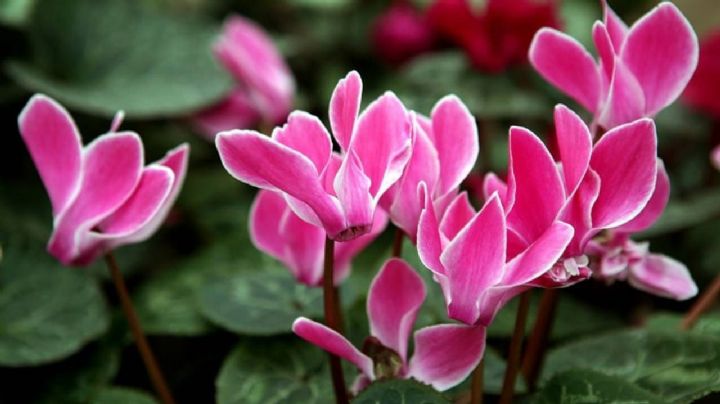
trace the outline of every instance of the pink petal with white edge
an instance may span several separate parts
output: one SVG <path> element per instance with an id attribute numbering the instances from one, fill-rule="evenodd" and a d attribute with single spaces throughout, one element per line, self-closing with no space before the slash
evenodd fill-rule
<path id="1" fill-rule="evenodd" d="M 447 270 L 449 284 L 450 296 L 445 296 L 448 303 L 448 315 L 452 318 L 467 324 L 474 324 L 479 314 L 479 302 L 484 292 L 502 279 L 506 255 L 506 229 L 504 212 L 498 197 L 494 195 L 486 204 L 450 243 L 440 256 L 440 261 Z"/>
<path id="2" fill-rule="evenodd" d="M 571 225 L 574 229 L 574 235 L 568 247 L 566 256 L 573 257 L 583 254 L 585 246 L 588 240 L 594 234 L 592 216 L 592 210 L 600 192 L 601 184 L 600 178 L 594 170 L 589 169 L 586 175 L 581 182 L 577 190 L 567 202 L 560 214 L 560 220 Z"/>
<path id="3" fill-rule="evenodd" d="M 281 127 L 275 129 L 273 133 L 272 138 L 278 142 L 290 148 L 299 152 L 312 161 L 315 166 L 318 173 L 322 173 L 328 163 L 332 150 L 332 142 L 329 134 L 323 124 L 317 117 L 302 111 L 294 111 L 289 115 L 287 123 Z"/>
<path id="4" fill-rule="evenodd" d="M 559 221 L 552 224 L 547 231 L 528 247 L 524 252 L 517 256 L 508 263 L 505 269 L 501 283 L 504 286 L 509 287 L 522 285 L 535 279 L 546 272 L 558 261 L 565 251 L 574 234 L 574 229 L 569 225 Z"/>
<path id="5" fill-rule="evenodd" d="M 607 99 L 597 119 L 597 123 L 607 129 L 613 128 L 617 126 L 646 116 L 646 101 L 640 84 L 637 79 L 619 58 L 615 63 L 615 66 L 609 87 Z"/>
<path id="6" fill-rule="evenodd" d="M 280 220 L 279 234 L 283 242 L 284 253 L 281 261 L 286 264 L 298 281 L 309 286 L 318 286 L 322 283 L 323 252 L 326 235 L 322 228 L 315 226 L 304 221 L 288 208 Z"/>
<path id="7" fill-rule="evenodd" d="M 584 176 L 588 168 L 592 151 L 592 137 L 588 128 L 579 116 L 564 105 L 559 105 L 555 107 L 554 118 L 558 148 L 563 171 L 565 188 L 567 195 L 574 193 Z"/>
<path id="8" fill-rule="evenodd" d="M 79 255 L 84 253 L 78 250 L 79 237 L 113 212 L 129 198 L 140 179 L 143 161 L 142 145 L 138 135 L 130 132 L 108 133 L 97 138 L 83 151 L 83 175 L 77 197 L 70 206 L 57 217 L 54 231 L 48 245 L 48 251 L 65 264 L 69 264 Z"/>
<path id="9" fill-rule="evenodd" d="M 360 162 L 355 153 L 351 150 L 345 158 L 335 179 L 334 188 L 339 199 L 346 216 L 346 229 L 331 238 L 337 241 L 348 241 L 353 239 L 370 231 L 372 220 L 376 205 L 376 202 L 370 193 L 371 181 L 362 170 Z"/>
<path id="10" fill-rule="evenodd" d="M 375 378 L 372 360 L 352 345 L 347 339 L 337 332 L 324 325 L 303 317 L 300 317 L 293 322 L 292 331 L 301 338 L 329 352 L 349 361 L 367 376 L 371 381 Z"/>
<path id="11" fill-rule="evenodd" d="M 648 119 L 642 119 L 632 123 L 620 126 L 609 131 L 597 142 L 593 151 L 590 164 L 600 177 L 601 185 L 600 192 L 592 210 L 593 227 L 598 229 L 616 227 L 629 221 L 642 211 L 652 195 L 655 187 L 657 168 L 656 158 L 657 150 L 657 141 L 654 122 Z"/>
<path id="12" fill-rule="evenodd" d="M 655 254 L 649 254 L 646 258 L 637 263 L 630 266 L 630 274 L 628 282 L 636 288 L 655 295 L 678 300 L 686 300 L 696 295 L 698 291 L 697 286 L 693 280 L 691 275 L 685 265 L 667 256 Z"/>
<path id="13" fill-rule="evenodd" d="M 593 57 L 584 49 L 582 45 L 573 38 L 559 31 L 549 28 L 541 28 L 535 35 L 531 44 L 529 52 L 529 58 L 530 62 L 540 75 L 581 104 L 590 112 L 595 112 L 598 107 L 601 85 L 599 72 Z"/>
<path id="14" fill-rule="evenodd" d="M 442 324 L 420 329 L 414 334 L 414 352 L 409 365 L 409 376 L 421 382 L 432 385 L 437 390 L 444 391 L 462 382 L 478 364 L 483 356 L 485 347 L 486 329 L 482 326 L 468 326 L 452 324 Z"/>
<path id="15" fill-rule="evenodd" d="M 422 279 L 409 264 L 400 259 L 394 258 L 386 262 L 375 277 L 368 292 L 367 306 L 370 328 L 370 334 L 378 339 L 382 345 L 394 350 L 405 362 L 407 358 L 407 348 L 410 335 L 418 312 L 425 298 L 426 294 L 424 283 Z"/>
<path id="16" fill-rule="evenodd" d="M 604 22 L 607 29 L 614 48 L 618 50 L 621 49 L 628 32 L 628 27 L 617 15 L 608 4 L 606 0 L 602 0 L 602 4 L 603 6 Z"/>
<path id="17" fill-rule="evenodd" d="M 437 151 L 440 164 L 440 175 L 438 187 L 438 194 L 444 194 L 457 187 L 467 177 L 474 165 L 478 155 L 479 149 L 477 126 L 474 118 L 462 101 L 454 95 L 443 97 L 434 107 L 431 114 L 432 126 L 431 137 Z"/>
<path id="18" fill-rule="evenodd" d="M 699 52 L 698 40 L 692 27 L 676 6 L 668 2 L 663 2 L 637 21 L 629 31 L 621 52 L 621 59 L 637 79 L 644 92 L 646 103 L 646 116 L 652 116 L 671 103 L 681 94 L 691 77 L 697 65 Z"/>
<path id="19" fill-rule="evenodd" d="M 274 191 L 264 190 L 260 190 L 252 204 L 249 216 L 249 231 L 251 240 L 258 249 L 271 256 L 277 259 L 282 260 L 285 254 L 285 247 L 284 240 L 280 232 L 280 224 L 286 212 L 289 208 L 283 196 Z"/>
<path id="20" fill-rule="evenodd" d="M 540 236 L 556 218 L 565 201 L 565 193 L 563 183 L 555 163 L 546 147 L 539 138 L 527 129 L 519 127 L 511 127 L 510 132 L 509 148 L 510 152 L 510 171 L 508 177 L 508 194 L 510 209 L 507 218 L 509 227 L 516 231 L 528 241 L 533 240 Z"/>
<path id="21" fill-rule="evenodd" d="M 440 232 L 449 240 L 454 239 L 459 232 L 468 224 L 476 213 L 476 212 L 470 202 L 466 192 L 462 192 L 451 202 L 444 214 L 440 224 Z"/>
<path id="22" fill-rule="evenodd" d="M 446 271 L 440 260 L 443 247 L 440 235 L 439 225 L 432 202 L 427 194 L 427 188 L 423 182 L 419 186 L 420 199 L 424 201 L 424 207 L 419 220 L 417 238 L 417 245 L 419 257 L 423 264 L 435 274 L 445 275 Z"/>
<path id="23" fill-rule="evenodd" d="M 503 287 L 495 287 L 490 289 L 483 297 L 481 304 L 481 308 L 480 315 L 476 324 L 479 325 L 490 326 L 498 312 L 514 297 L 530 289 L 530 286 L 521 285 L 523 286 Z"/>
<path id="24" fill-rule="evenodd" d="M 670 194 L 670 184 L 668 175 L 661 159 L 657 159 L 657 172 L 655 188 L 651 197 L 645 207 L 635 218 L 614 230 L 617 232 L 630 233 L 639 232 L 647 229 L 653 225 L 659 218 L 662 214 L 669 200 Z"/>
<path id="25" fill-rule="evenodd" d="M 348 152 L 355 153 L 365 174 L 371 180 L 370 193 L 377 201 L 382 196 L 384 192 L 400 178 L 411 155 L 412 140 L 411 136 L 412 124 L 410 117 L 402 103 L 393 93 L 387 92 L 383 96 L 372 102 L 360 116 Z"/>
<path id="26" fill-rule="evenodd" d="M 507 184 L 502 180 L 493 172 L 488 172 L 485 176 L 483 180 L 483 196 L 484 200 L 488 200 L 492 194 L 497 192 L 500 199 L 504 207 L 507 208 Z"/>
<path id="27" fill-rule="evenodd" d="M 376 239 L 386 228 L 388 221 L 388 217 L 386 213 L 380 209 L 376 209 L 371 230 L 367 233 L 352 240 L 345 242 L 336 243 L 334 252 L 335 260 L 334 276 L 335 284 L 338 285 L 349 275 L 352 259 Z"/>
<path id="28" fill-rule="evenodd" d="M 342 79 L 338 83 L 332 95 L 329 108 L 329 117 L 332 130 L 335 138 L 343 150 L 348 150 L 354 130 L 361 101 L 363 84 L 359 74 L 355 71 L 351 71 Z"/>
<path id="29" fill-rule="evenodd" d="M 18 121 L 20 132 L 47 191 L 52 205 L 53 215 L 56 216 L 65 209 L 76 195 L 80 185 L 82 160 L 81 153 L 82 144 L 79 133 L 74 122 L 68 112 L 58 103 L 45 95 L 37 94 L 30 99 L 20 114 Z"/>
<path id="30" fill-rule="evenodd" d="M 596 21 L 593 26 L 592 31 L 592 38 L 598 54 L 604 78 L 604 82 L 609 82 L 612 76 L 614 69 L 616 56 L 614 47 L 606 27 L 602 22 Z"/>
<path id="31" fill-rule="evenodd" d="M 238 130 L 220 133 L 216 138 L 216 145 L 225 168 L 232 176 L 241 181 L 260 188 L 281 191 L 307 205 L 317 217 L 329 235 L 334 236 L 346 229 L 345 220 L 337 200 L 324 191 L 315 165 L 306 157 L 300 153 L 253 131 Z"/>

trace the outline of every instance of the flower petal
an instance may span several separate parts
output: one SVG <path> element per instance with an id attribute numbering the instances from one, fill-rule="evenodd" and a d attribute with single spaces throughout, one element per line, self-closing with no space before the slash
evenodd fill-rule
<path id="1" fill-rule="evenodd" d="M 293 322 L 292 331 L 301 338 L 331 353 L 349 361 L 353 364 L 369 378 L 374 381 L 374 373 L 372 360 L 352 345 L 347 339 L 337 332 L 324 325 L 306 318 L 300 317 Z"/>
<path id="2" fill-rule="evenodd" d="M 440 261 L 447 270 L 450 295 L 445 297 L 448 304 L 448 313 L 450 317 L 468 324 L 474 324 L 479 314 L 479 301 L 485 291 L 502 279 L 506 255 L 506 229 L 504 211 L 496 194 L 486 204 L 446 247 L 440 257 Z"/>
<path id="3" fill-rule="evenodd" d="M 571 110 L 563 105 L 559 105 L 555 107 L 554 116 L 554 120 L 557 139 L 557 143 L 564 177 L 565 189 L 568 196 L 574 193 L 584 176 L 588 168 L 592 151 L 592 137 L 588 128 L 579 116 Z"/>
<path id="4" fill-rule="evenodd" d="M 592 210 L 600 192 L 601 184 L 600 178 L 594 170 L 589 169 L 576 191 L 567 202 L 560 214 L 560 220 L 571 225 L 574 229 L 574 235 L 568 247 L 566 256 L 573 257 L 583 254 L 586 242 L 593 234 Z"/>
<path id="5" fill-rule="evenodd" d="M 662 160 L 657 159 L 657 171 L 655 188 L 651 198 L 641 212 L 634 218 L 630 221 L 619 227 L 614 231 L 629 233 L 639 232 L 645 230 L 654 224 L 664 211 L 670 196 L 670 184 L 668 175 L 664 167 Z"/>
<path id="6" fill-rule="evenodd" d="M 466 192 L 462 192 L 454 199 L 448 207 L 443 216 L 440 225 L 440 232 L 449 240 L 454 239 L 457 235 L 470 221 L 476 213 L 469 200 L 469 198 Z"/>
<path id="7" fill-rule="evenodd" d="M 421 183 L 418 188 L 419 189 L 420 199 L 424 201 L 424 207 L 421 213 L 418 226 L 417 239 L 417 245 L 419 257 L 423 264 L 435 274 L 444 275 L 446 271 L 440 260 L 442 249 L 442 243 L 440 233 L 438 220 L 431 200 L 427 193 L 427 189 L 425 183 Z"/>
<path id="8" fill-rule="evenodd" d="M 284 198 L 277 192 L 263 189 L 259 191 L 251 207 L 249 215 L 249 231 L 251 240 L 258 249 L 275 258 L 282 261 L 285 255 L 285 243 L 280 230 L 280 224 L 286 212 L 289 208 Z"/>
<path id="9" fill-rule="evenodd" d="M 685 300 L 691 298 L 697 294 L 698 288 L 686 266 L 680 262 L 666 256 L 657 254 L 649 254 L 646 258 L 635 264 L 630 265 L 630 274 L 628 282 L 636 288 L 658 296 L 680 300 Z"/>
<path id="10" fill-rule="evenodd" d="M 535 35 L 531 44 L 529 52 L 529 58 L 530 62 L 540 75 L 585 107 L 588 111 L 595 112 L 598 107 L 601 86 L 599 73 L 595 62 L 592 57 L 582 46 L 579 42 L 567 35 L 551 28 L 541 28 Z"/>
<path id="11" fill-rule="evenodd" d="M 697 65 L 699 51 L 698 40 L 690 24 L 674 4 L 667 2 L 663 2 L 636 22 L 629 31 L 620 57 L 628 68 L 637 79 L 645 95 L 647 116 L 653 115 L 674 101 L 681 93 L 690 79 Z"/>
<path id="12" fill-rule="evenodd" d="M 602 111 L 598 114 L 597 122 L 602 126 L 607 129 L 613 128 L 619 125 L 644 117 L 646 114 L 646 101 L 640 84 L 637 79 L 633 74 L 620 59 L 615 60 L 613 74 L 610 83 L 606 102 L 603 107 Z"/>
<path id="13" fill-rule="evenodd" d="M 609 130 L 597 143 L 593 151 L 590 164 L 600 177 L 601 183 L 600 192 L 592 210 L 593 227 L 598 229 L 615 227 L 625 223 L 636 216 L 645 206 L 652 195 L 655 186 L 657 169 L 656 157 L 657 151 L 657 142 L 654 122 L 648 119 L 643 119 Z"/>
<path id="14" fill-rule="evenodd" d="M 602 22 L 596 21 L 593 26 L 592 31 L 592 35 L 594 44 L 601 62 L 600 62 L 603 74 L 605 79 L 604 82 L 609 82 L 614 70 L 616 54 L 616 52 L 606 26 Z"/>
<path id="15" fill-rule="evenodd" d="M 604 16 L 603 20 L 614 48 L 618 50 L 622 47 L 628 32 L 628 27 L 617 15 L 607 3 L 607 0 L 602 0 L 603 12 Z"/>
<path id="16" fill-rule="evenodd" d="M 286 209 L 280 221 L 278 230 L 283 244 L 284 254 L 280 260 L 285 263 L 299 282 L 309 286 L 319 286 L 322 282 L 323 260 L 324 243 L 326 238 L 326 234 L 323 229 L 306 222 L 294 213 L 291 209 Z"/>
<path id="17" fill-rule="evenodd" d="M 482 326 L 468 326 L 452 324 L 442 324 L 420 329 L 414 335 L 414 352 L 409 365 L 409 375 L 421 382 L 432 385 L 437 390 L 444 391 L 462 382 L 479 363 L 483 356 L 485 348 L 486 329 Z"/>
<path id="18" fill-rule="evenodd" d="M 244 88 L 235 88 L 224 100 L 201 111 L 193 116 L 191 121 L 196 130 L 202 134 L 209 140 L 213 140 L 216 134 L 220 132 L 235 129 L 245 129 L 253 127 L 259 122 L 261 118 L 258 111 Z"/>
<path id="19" fill-rule="evenodd" d="M 367 307 L 371 335 L 377 338 L 381 344 L 395 351 L 406 363 L 408 341 L 418 312 L 425 298 L 426 294 L 424 283 L 422 279 L 409 264 L 400 259 L 394 258 L 386 262 L 375 277 L 368 292 Z"/>
<path id="20" fill-rule="evenodd" d="M 335 240 L 340 241 L 348 241 L 357 237 L 370 231 L 372 220 L 376 205 L 376 202 L 370 193 L 371 181 L 362 170 L 359 160 L 352 149 L 346 156 L 335 179 L 334 188 L 339 199 L 346 216 L 346 230 L 337 235 L 330 237 Z"/>
<path id="21" fill-rule="evenodd" d="M 52 205 L 53 215 L 56 216 L 67 207 L 70 202 L 76 195 L 80 185 L 82 160 L 81 153 L 82 142 L 74 122 L 67 111 L 58 103 L 45 95 L 37 94 L 32 97 L 22 111 L 18 119 L 20 132 L 47 191 Z"/>
<path id="22" fill-rule="evenodd" d="M 322 173 L 328 163 L 332 150 L 332 142 L 329 134 L 323 124 L 317 117 L 302 111 L 294 111 L 289 115 L 287 123 L 281 127 L 274 130 L 272 138 L 278 142 L 302 154 L 310 160 L 315 166 L 318 173 Z"/>
<path id="23" fill-rule="evenodd" d="M 332 95 L 329 108 L 329 116 L 332 130 L 335 138 L 343 150 L 348 150 L 350 144 L 358 114 L 362 95 L 363 84 L 359 74 L 355 71 L 351 71 L 342 79 L 338 83 Z"/>
<path id="24" fill-rule="evenodd" d="M 558 260 L 563 254 L 574 233 L 573 227 L 563 222 L 557 221 L 552 224 L 545 233 L 544 233 L 523 252 L 511 260 L 506 266 L 501 283 L 504 286 L 510 287 L 522 285 L 535 279 L 550 269 Z"/>

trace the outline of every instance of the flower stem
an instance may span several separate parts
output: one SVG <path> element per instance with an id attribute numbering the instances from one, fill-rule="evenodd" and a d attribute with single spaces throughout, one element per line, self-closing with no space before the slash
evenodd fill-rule
<path id="1" fill-rule="evenodd" d="M 392 257 L 401 257 L 403 248 L 404 234 L 403 230 L 398 227 L 396 230 L 393 242 L 392 249 Z"/>
<path id="2" fill-rule="evenodd" d="M 688 330 L 692 328 L 702 314 L 707 311 L 710 307 L 717 299 L 720 292 L 720 275 L 717 275 L 709 286 L 703 292 L 684 317 L 681 323 L 681 330 Z"/>
<path id="3" fill-rule="evenodd" d="M 334 241 L 328 238 L 325 243 L 324 256 L 323 291 L 324 309 L 325 321 L 327 326 L 336 331 L 341 332 L 339 305 L 337 299 L 338 294 L 335 288 L 334 283 L 333 266 L 334 262 Z M 339 357 L 335 355 L 329 354 L 329 358 L 331 371 L 331 376 L 337 404 L 347 404 L 349 401 L 346 389 L 343 372 Z"/>
<path id="4" fill-rule="evenodd" d="M 128 292 L 122 275 L 112 252 L 108 252 L 105 257 L 106 262 L 111 274 L 112 279 L 121 302 L 122 309 L 130 327 L 135 342 L 145 366 L 157 394 L 164 404 L 174 404 L 175 402 L 145 336 Z"/>
<path id="5" fill-rule="evenodd" d="M 539 305 L 535 323 L 523 358 L 522 369 L 527 384 L 530 391 L 534 391 L 536 387 L 538 377 L 543 363 L 548 340 L 553 323 L 557 306 L 558 294 L 558 289 L 546 289 L 543 293 Z"/>
<path id="6" fill-rule="evenodd" d="M 482 404 L 483 400 L 483 395 L 484 387 L 483 383 L 484 375 L 484 358 L 478 364 L 472 374 L 471 385 L 471 395 L 470 404 Z"/>
<path id="7" fill-rule="evenodd" d="M 529 292 L 525 292 L 520 295 L 520 300 L 516 316 L 515 325 L 510 345 L 506 371 L 504 377 L 500 400 L 500 404 L 508 404 L 512 403 L 515 387 L 517 375 L 520 367 L 522 346 L 522 342 L 525 334 L 525 328 L 529 307 Z"/>

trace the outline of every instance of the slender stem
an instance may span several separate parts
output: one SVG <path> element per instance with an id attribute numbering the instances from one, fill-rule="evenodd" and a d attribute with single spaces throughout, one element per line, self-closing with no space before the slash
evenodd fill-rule
<path id="1" fill-rule="evenodd" d="M 483 384 L 484 374 L 484 359 L 479 362 L 477 366 L 473 372 L 471 382 L 471 395 L 470 404 L 482 404 L 483 400 L 484 382 Z"/>
<path id="2" fill-rule="evenodd" d="M 707 311 L 710 307 L 717 299 L 720 292 L 720 275 L 717 275 L 709 286 L 704 291 L 684 317 L 681 324 L 681 329 L 688 330 L 692 328 L 702 314 Z"/>
<path id="3" fill-rule="evenodd" d="M 324 256 L 323 290 L 324 306 L 324 312 L 326 325 L 336 331 L 341 332 L 340 317 L 337 299 L 338 295 L 334 285 L 333 265 L 334 263 L 334 241 L 328 238 L 325 243 Z M 336 355 L 329 354 L 329 358 L 331 371 L 331 376 L 337 404 L 345 404 L 349 403 L 343 372 L 340 360 Z"/>
<path id="4" fill-rule="evenodd" d="M 155 390 L 161 401 L 165 404 L 174 404 L 175 402 L 145 336 L 128 292 L 122 275 L 112 252 L 108 252 L 105 257 L 106 262 L 111 274 L 116 289 L 121 302 L 122 309 L 130 327 L 135 342 Z"/>
<path id="5" fill-rule="evenodd" d="M 558 293 L 558 289 L 545 289 L 541 298 L 538 309 L 536 320 L 523 359 L 522 368 L 529 390 L 534 391 L 536 387 L 538 377 L 543 363 L 547 344 L 554 320 L 557 305 Z"/>
<path id="6" fill-rule="evenodd" d="M 510 345 L 506 371 L 504 377 L 500 400 L 500 404 L 508 404 L 512 403 L 517 376 L 520 366 L 522 347 L 522 343 L 525 333 L 525 329 L 529 307 L 529 300 L 530 292 L 526 292 L 521 295 L 516 317 L 515 325 Z"/>
<path id="7" fill-rule="evenodd" d="M 392 249 L 392 257 L 401 257 L 403 248 L 404 234 L 403 230 L 398 227 L 396 230 L 393 242 Z"/>

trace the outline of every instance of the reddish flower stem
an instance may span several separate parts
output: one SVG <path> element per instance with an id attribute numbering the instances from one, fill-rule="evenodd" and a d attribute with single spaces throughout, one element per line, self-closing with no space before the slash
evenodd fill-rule
<path id="1" fill-rule="evenodd" d="M 680 326 L 682 330 L 688 330 L 692 328 L 703 313 L 707 311 L 710 307 L 717 299 L 720 292 L 720 274 L 714 278 L 711 284 L 707 287 L 686 314 L 683 319 Z"/>
<path id="2" fill-rule="evenodd" d="M 484 382 L 484 358 L 479 363 L 475 369 L 472 374 L 471 385 L 471 393 L 470 404 L 482 404 L 483 400 Z"/>
<path id="3" fill-rule="evenodd" d="M 515 325 L 510 345 L 506 370 L 503 382 L 500 400 L 500 404 L 508 404 L 512 403 L 515 387 L 517 375 L 520 367 L 522 348 L 522 344 L 525 333 L 525 329 L 529 308 L 529 291 L 521 294 L 516 317 Z"/>
<path id="4" fill-rule="evenodd" d="M 334 285 L 334 241 L 328 238 L 325 243 L 324 256 L 323 291 L 324 309 L 325 321 L 327 326 L 336 331 L 341 332 L 341 324 L 339 306 L 337 299 L 338 295 Z M 340 359 L 335 355 L 329 354 L 329 359 L 331 371 L 331 377 L 337 404 L 349 404 L 349 399 L 346 389 L 344 377 Z"/>
<path id="5" fill-rule="evenodd" d="M 523 358 L 522 369 L 527 384 L 530 391 L 534 391 L 536 387 L 538 378 L 544 359 L 549 336 L 553 324 L 557 306 L 558 294 L 558 289 L 546 289 L 543 293 L 539 305 L 535 323 Z"/>
<path id="6" fill-rule="evenodd" d="M 401 257 L 402 254 L 404 237 L 405 235 L 402 229 L 396 227 L 396 231 L 394 237 L 392 248 L 392 257 Z"/>
<path id="7" fill-rule="evenodd" d="M 108 252 L 105 257 L 106 262 L 111 274 L 112 279 L 121 302 L 122 309 L 130 327 L 135 342 L 155 390 L 163 404 L 174 404 L 175 402 L 144 334 L 137 314 L 135 310 L 125 284 L 122 274 L 112 253 Z"/>

